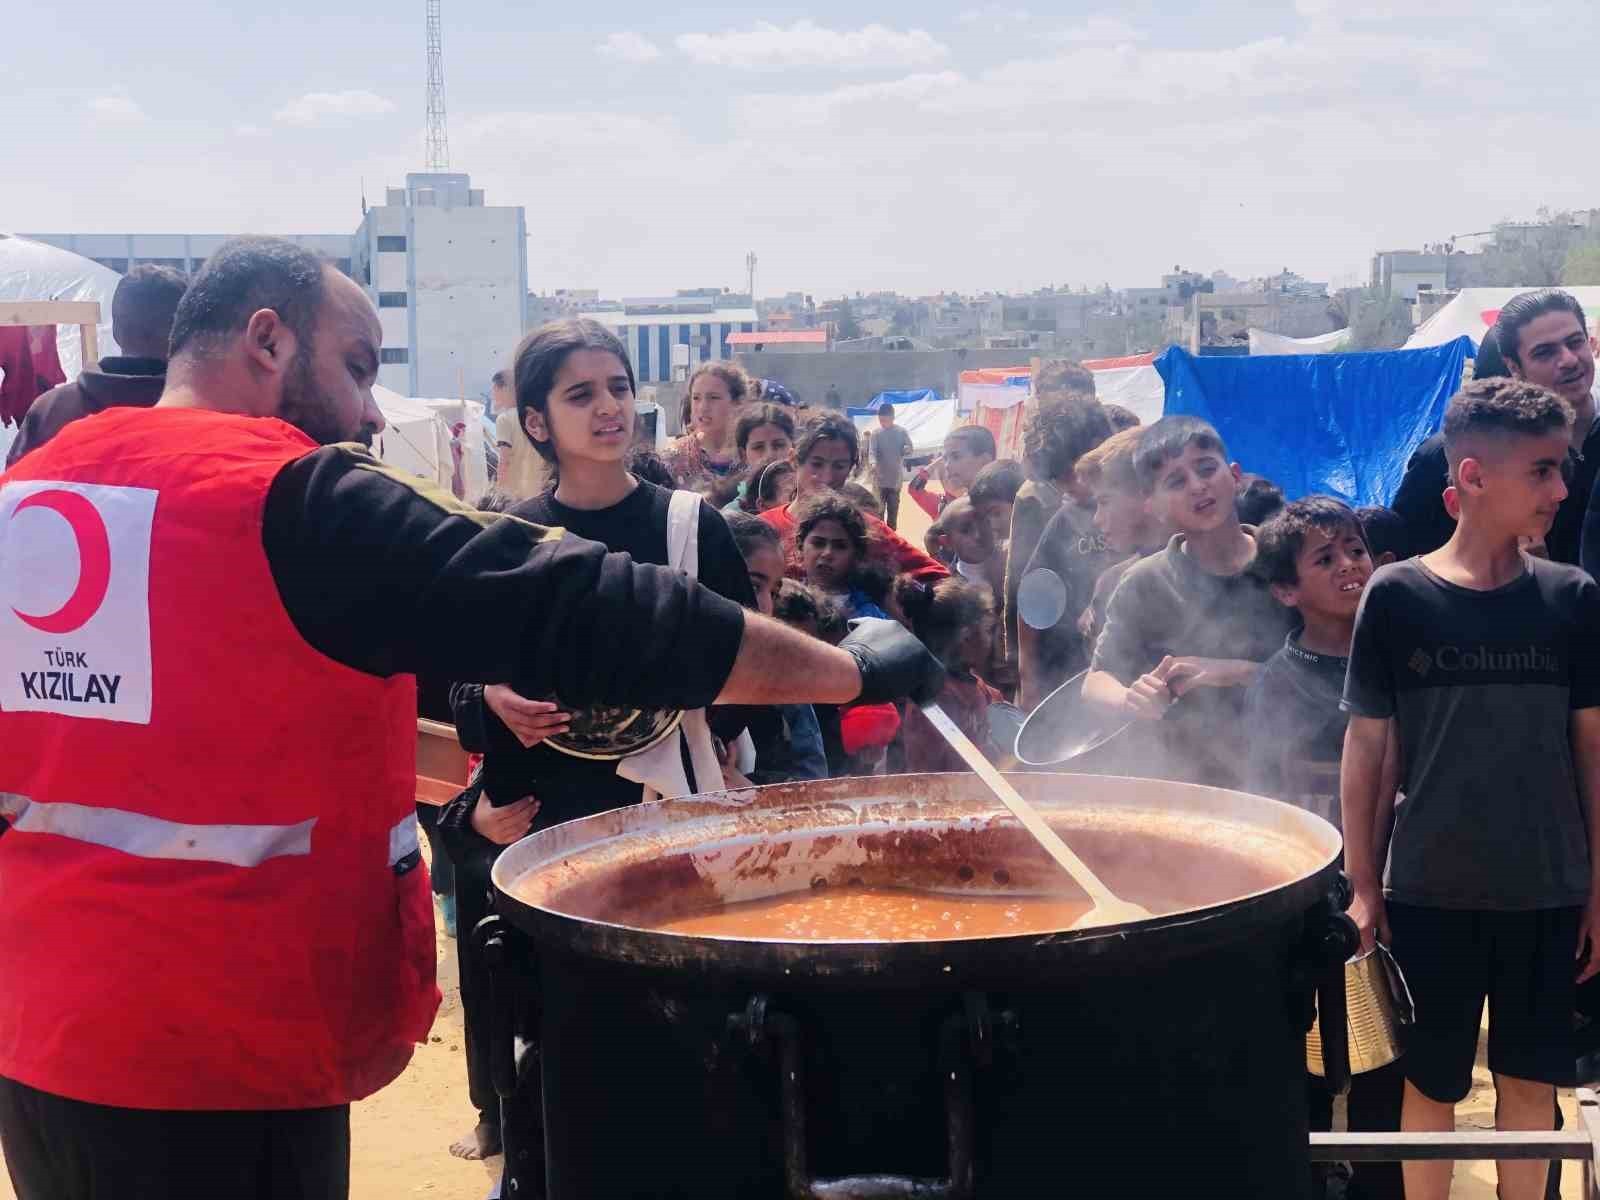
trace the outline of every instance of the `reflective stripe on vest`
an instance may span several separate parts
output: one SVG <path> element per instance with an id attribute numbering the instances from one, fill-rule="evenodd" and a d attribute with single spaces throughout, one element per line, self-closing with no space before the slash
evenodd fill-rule
<path id="1" fill-rule="evenodd" d="M 114 808 L 59 802 L 39 802 L 15 793 L 0 793 L 0 814 L 11 821 L 13 832 L 55 835 L 151 859 L 204 862 L 252 868 L 275 857 L 309 855 L 315 817 L 292 825 L 185 824 Z"/>

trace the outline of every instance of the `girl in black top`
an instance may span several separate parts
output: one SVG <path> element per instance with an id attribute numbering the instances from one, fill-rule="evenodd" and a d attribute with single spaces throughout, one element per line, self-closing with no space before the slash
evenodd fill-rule
<path id="1" fill-rule="evenodd" d="M 634 373 L 622 343 L 594 321 L 580 320 L 550 324 L 526 337 L 515 357 L 514 376 L 520 420 L 539 453 L 554 465 L 555 489 L 510 509 L 512 515 L 562 528 L 645 563 L 668 564 L 667 524 L 671 490 L 639 480 L 626 467 L 635 427 Z M 617 760 L 577 757 L 514 733 L 498 712 L 491 694 L 483 731 L 487 748 L 482 782 L 492 804 L 505 805 L 531 795 L 538 804 L 530 828 L 540 828 L 640 801 L 643 786 L 617 774 Z M 698 510 L 698 578 L 709 588 L 749 608 L 755 604 L 745 563 L 720 514 L 702 502 Z M 712 730 L 729 742 L 743 726 L 738 710 L 716 710 Z M 719 789 L 722 779 L 693 781 L 698 791 Z M 472 715 L 457 705 L 458 725 L 468 726 Z M 681 654 L 681 647 L 661 646 L 659 655 Z"/>

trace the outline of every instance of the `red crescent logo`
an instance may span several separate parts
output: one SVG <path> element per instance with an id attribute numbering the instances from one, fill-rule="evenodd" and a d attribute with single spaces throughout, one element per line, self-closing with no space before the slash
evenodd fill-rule
<path id="1" fill-rule="evenodd" d="M 1501 310 L 1499 309 L 1488 309 L 1482 311 L 1480 314 L 1485 326 L 1493 326 L 1497 323 Z"/>
<path id="2" fill-rule="evenodd" d="M 62 489 L 35 492 L 17 504 L 14 514 L 33 507 L 49 508 L 62 516 L 73 529 L 79 554 L 79 580 L 73 593 L 54 613 L 29 615 L 13 608 L 16 616 L 28 625 L 44 633 L 63 634 L 79 629 L 93 617 L 103 603 L 109 586 L 111 563 L 108 532 L 102 518 L 92 503 L 79 493 Z"/>

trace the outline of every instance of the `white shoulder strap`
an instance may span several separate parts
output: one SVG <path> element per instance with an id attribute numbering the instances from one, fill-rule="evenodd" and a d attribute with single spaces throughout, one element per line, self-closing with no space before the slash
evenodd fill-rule
<path id="1" fill-rule="evenodd" d="M 691 578 L 698 578 L 698 529 L 701 498 L 697 492 L 679 489 L 673 491 L 669 504 L 667 535 L 668 565 L 673 569 L 684 572 Z"/>

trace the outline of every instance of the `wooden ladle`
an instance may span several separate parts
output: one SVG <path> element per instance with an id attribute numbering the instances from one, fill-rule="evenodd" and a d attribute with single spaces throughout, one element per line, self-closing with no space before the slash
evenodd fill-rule
<path id="1" fill-rule="evenodd" d="M 947 742 L 1055 861 L 1090 898 L 1093 907 L 1074 923 L 1073 927 L 1129 923 L 1150 918 L 1155 915 L 1143 907 L 1117 896 L 1049 826 L 1029 802 L 1025 800 L 935 701 L 922 705 L 922 711 Z"/>

